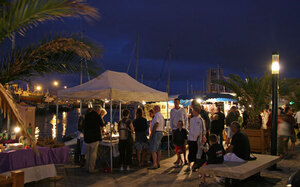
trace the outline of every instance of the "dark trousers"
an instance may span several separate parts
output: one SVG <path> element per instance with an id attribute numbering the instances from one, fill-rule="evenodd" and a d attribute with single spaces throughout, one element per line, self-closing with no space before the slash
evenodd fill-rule
<path id="1" fill-rule="evenodd" d="M 193 162 L 197 161 L 196 160 L 196 156 L 198 151 L 198 148 L 197 141 L 188 141 L 189 150 L 188 159 L 190 163 Z"/>
<path id="2" fill-rule="evenodd" d="M 223 135 L 222 131 L 219 135 L 220 139 L 220 144 L 223 148 Z"/>
<path id="3" fill-rule="evenodd" d="M 132 155 L 132 146 L 133 144 L 131 140 L 119 140 L 119 144 L 120 160 L 120 164 L 124 166 L 129 165 L 131 165 Z"/>

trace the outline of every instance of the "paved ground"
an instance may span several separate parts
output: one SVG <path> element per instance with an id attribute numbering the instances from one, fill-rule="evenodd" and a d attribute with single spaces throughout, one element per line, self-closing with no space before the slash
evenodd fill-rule
<path id="1" fill-rule="evenodd" d="M 149 170 L 146 168 L 141 169 L 137 168 L 133 168 L 131 172 L 120 172 L 116 170 L 111 174 L 101 172 L 94 174 L 89 174 L 77 166 L 73 165 L 67 165 L 65 171 L 66 177 L 56 182 L 56 183 L 48 179 L 25 185 L 29 187 L 34 186 L 71 186 L 73 187 L 86 186 L 136 186 L 199 186 L 200 179 L 197 172 L 185 174 L 184 170 L 186 166 L 182 168 L 173 168 L 173 163 L 176 157 L 174 157 L 164 159 L 161 163 L 161 168 L 156 170 Z M 241 182 L 238 186 L 260 186 L 264 187 L 271 186 L 285 186 L 289 176 L 298 169 L 300 169 L 300 146 L 296 146 L 296 155 L 295 155 L 288 159 L 283 159 L 277 164 L 281 171 L 273 171 L 265 170 L 261 173 L 261 177 L 253 177 Z M 203 186 L 224 186 L 221 184 L 217 183 L 213 177 L 207 178 L 207 184 Z"/>

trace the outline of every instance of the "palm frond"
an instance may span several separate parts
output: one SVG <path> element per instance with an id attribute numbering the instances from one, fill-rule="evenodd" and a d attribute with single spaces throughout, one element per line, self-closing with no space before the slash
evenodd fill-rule
<path id="1" fill-rule="evenodd" d="M 260 79 L 256 78 L 252 78 L 248 72 L 245 80 L 243 80 L 240 76 L 236 75 L 228 75 L 230 76 L 224 79 L 226 80 L 218 80 L 214 82 L 218 84 L 226 87 L 236 94 L 236 98 L 239 104 L 243 106 L 244 106 L 249 115 L 249 121 L 255 122 L 257 119 L 257 117 L 270 101 L 271 85 L 271 76 L 267 74 L 266 74 L 261 78 Z"/>
<path id="2" fill-rule="evenodd" d="M 55 38 L 48 41 L 44 40 L 44 41 L 33 46 L 29 46 L 24 49 L 17 49 L 8 54 L 0 59 L 0 82 L 3 84 L 16 80 L 28 81 L 33 76 L 39 75 L 43 76 L 48 73 L 54 72 L 65 73 L 72 73 L 79 72 L 80 68 L 80 62 L 83 58 L 93 63 L 92 57 L 101 56 L 102 48 L 96 45 L 92 46 L 88 45 L 81 41 L 74 40 L 73 38 Z"/>
<path id="3" fill-rule="evenodd" d="M 11 1 L 8 5 L 7 3 L 2 4 L 1 10 L 0 25 L 0 44 L 7 37 L 11 37 L 13 32 L 16 32 L 23 36 L 27 30 L 37 25 L 46 21 L 53 20 L 59 20 L 65 17 L 77 17 L 81 16 L 87 19 L 96 19 L 100 17 L 97 9 L 87 5 L 84 1 L 80 0 L 17 0 Z"/>

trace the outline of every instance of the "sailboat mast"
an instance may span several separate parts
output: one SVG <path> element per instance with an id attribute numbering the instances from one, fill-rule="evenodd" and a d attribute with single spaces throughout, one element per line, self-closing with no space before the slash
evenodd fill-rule
<path id="1" fill-rule="evenodd" d="M 169 56 L 168 71 L 168 75 L 167 88 L 167 92 L 169 95 L 170 89 L 170 70 L 171 66 L 172 54 L 171 43 L 169 46 Z"/>
<path id="2" fill-rule="evenodd" d="M 136 46 L 136 64 L 135 77 L 136 81 L 138 77 L 138 67 L 139 53 L 139 33 L 137 33 Z"/>

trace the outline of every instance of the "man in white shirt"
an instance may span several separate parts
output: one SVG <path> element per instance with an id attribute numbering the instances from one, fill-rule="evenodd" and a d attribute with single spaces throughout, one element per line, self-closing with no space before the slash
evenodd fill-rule
<path id="1" fill-rule="evenodd" d="M 170 115 L 170 125 L 172 129 L 172 131 L 175 131 L 177 128 L 177 124 L 179 120 L 183 121 L 183 128 L 187 128 L 188 119 L 187 116 L 185 109 L 180 107 L 179 104 L 180 104 L 180 100 L 179 98 L 175 98 L 174 101 L 174 105 L 175 107 L 171 110 Z"/>
<path id="2" fill-rule="evenodd" d="M 150 145 L 149 149 L 152 154 L 153 162 L 153 166 L 148 169 L 156 169 L 160 167 L 160 162 L 161 152 L 160 148 L 161 144 L 161 140 L 163 136 L 163 128 L 165 124 L 164 118 L 160 112 L 160 108 L 157 104 L 156 106 L 154 106 L 153 110 L 155 114 L 153 119 L 152 121 L 150 139 Z"/>
<path id="3" fill-rule="evenodd" d="M 201 110 L 200 106 L 194 106 L 192 111 L 193 117 L 190 121 L 188 139 L 189 150 L 188 161 L 188 167 L 185 171 L 185 172 L 189 172 L 191 170 L 190 165 L 191 167 L 191 163 L 196 161 L 196 157 L 198 150 L 198 146 L 197 142 L 200 138 L 200 141 L 205 133 L 205 129 L 204 125 L 203 120 L 200 115 L 200 110 Z"/>

